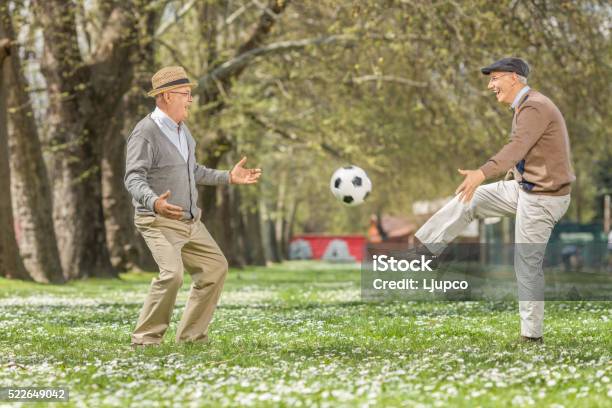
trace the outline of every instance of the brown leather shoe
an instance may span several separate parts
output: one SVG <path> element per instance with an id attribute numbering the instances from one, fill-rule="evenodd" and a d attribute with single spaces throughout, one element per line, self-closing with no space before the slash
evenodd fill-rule
<path id="1" fill-rule="evenodd" d="M 527 343 L 537 343 L 542 344 L 543 342 L 543 337 L 529 337 L 520 335 L 520 342 Z"/>

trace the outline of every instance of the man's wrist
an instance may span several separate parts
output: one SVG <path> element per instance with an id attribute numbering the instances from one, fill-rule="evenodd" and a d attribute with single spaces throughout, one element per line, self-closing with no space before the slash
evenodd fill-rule
<path id="1" fill-rule="evenodd" d="M 484 177 L 484 180 L 488 179 L 492 174 L 494 172 L 493 170 L 494 164 L 490 162 L 487 162 L 479 168 Z"/>
<path id="2" fill-rule="evenodd" d="M 486 179 L 487 178 L 484 172 L 480 167 L 477 171 L 478 171 L 481 176 L 482 180 L 481 182 L 484 182 Z"/>
<path id="3" fill-rule="evenodd" d="M 159 197 L 160 196 L 155 195 L 151 197 L 147 199 L 148 200 L 144 203 L 146 208 L 153 211 L 155 213 L 157 213 L 156 208 L 156 202 L 158 201 Z"/>
<path id="4" fill-rule="evenodd" d="M 232 184 L 232 175 L 231 171 L 228 171 L 228 184 Z"/>

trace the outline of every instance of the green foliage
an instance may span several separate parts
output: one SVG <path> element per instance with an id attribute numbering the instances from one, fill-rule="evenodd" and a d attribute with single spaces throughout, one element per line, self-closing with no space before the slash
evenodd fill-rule
<path id="1" fill-rule="evenodd" d="M 287 188 L 300 204 L 298 223 L 303 228 L 325 230 L 363 231 L 368 214 L 380 208 L 387 212 L 409 213 L 412 201 L 449 195 L 460 181 L 456 168 L 475 168 L 496 152 L 508 139 L 511 112 L 496 102 L 478 68 L 505 55 L 523 56 L 531 65 L 530 85 L 550 96 L 563 112 L 568 123 L 579 187 L 574 199 L 586 214 L 595 206 L 591 164 L 610 150 L 610 32 L 611 6 L 596 1 L 562 2 L 450 2 L 377 2 L 341 3 L 325 1 L 305 4 L 292 4 L 268 42 L 333 35 L 351 36 L 352 40 L 259 58 L 234 85 L 218 125 L 236 138 L 236 149 L 257 157 L 271 181 L 262 187 L 270 198 L 276 196 L 278 185 L 277 170 L 287 172 Z M 326 186 L 333 169 L 348 162 L 364 167 L 373 178 L 374 190 L 369 203 L 361 209 L 346 210 L 332 201 Z M 251 116 L 264 118 L 286 133 L 296 135 L 293 139 L 251 123 Z M 331 155 L 321 144 L 332 147 L 337 155 Z M 572 210 L 567 214 L 574 218 L 579 215 Z"/>
<path id="2" fill-rule="evenodd" d="M 316 2 L 291 2 L 258 47 L 284 42 L 337 37 L 326 44 L 295 47 L 283 52 L 265 52 L 250 62 L 242 74 L 228 82 L 218 101 L 195 106 L 189 125 L 201 142 L 200 159 L 222 157 L 222 166 L 229 167 L 240 155 L 250 156 L 249 163 L 265 169 L 262 185 L 244 191 L 244 205 L 255 209 L 263 201 L 273 219 L 289 219 L 288 209 L 297 206 L 296 231 L 363 232 L 370 214 L 379 211 L 409 215 L 412 202 L 450 195 L 460 180 L 456 168 L 476 168 L 503 146 L 509 135 L 511 112 L 495 101 L 493 94 L 486 90 L 487 79 L 480 74 L 479 68 L 503 56 L 514 55 L 526 59 L 532 67 L 529 84 L 549 96 L 559 107 L 567 120 L 578 181 L 568 217 L 585 221 L 595 214 L 599 205 L 593 172 L 596 164 L 612 154 L 610 107 L 611 50 L 610 28 L 612 9 L 608 3 L 595 0 L 567 1 L 536 0 L 528 2 L 504 1 L 376 1 L 342 2 L 327 0 Z M 151 4 L 163 11 L 160 25 L 169 27 L 153 41 L 157 65 L 182 64 L 194 78 L 201 78 L 237 55 L 263 13 L 256 4 L 219 1 L 199 1 L 181 11 L 192 2 L 174 1 Z M 375 187 L 367 205 L 349 210 L 334 202 L 326 186 L 334 169 L 347 163 L 359 165 L 370 174 Z M 86 24 L 99 28 L 104 9 L 93 7 L 84 16 Z M 215 145 L 221 134 L 231 143 Z"/>

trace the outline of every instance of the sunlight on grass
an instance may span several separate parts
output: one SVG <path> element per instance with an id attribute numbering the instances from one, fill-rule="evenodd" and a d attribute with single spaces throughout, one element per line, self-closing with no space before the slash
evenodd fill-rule
<path id="1" fill-rule="evenodd" d="M 89 279 L 62 286 L 49 286 L 0 279 L 0 386 L 67 386 L 70 390 L 70 406 L 274 406 L 278 404 L 300 406 L 415 406 L 424 405 L 482 406 L 535 405 L 576 407 L 609 406 L 611 395 L 612 308 L 610 302 L 547 302 L 544 346 L 517 344 L 518 317 L 515 303 L 469 302 L 443 302 L 365 303 L 360 300 L 358 267 L 302 262 L 232 271 L 210 330 L 210 345 L 177 345 L 172 338 L 188 292 L 188 277 L 180 293 L 170 328 L 161 347 L 134 351 L 129 346 L 131 331 L 154 273 L 127 273 L 118 280 Z"/>

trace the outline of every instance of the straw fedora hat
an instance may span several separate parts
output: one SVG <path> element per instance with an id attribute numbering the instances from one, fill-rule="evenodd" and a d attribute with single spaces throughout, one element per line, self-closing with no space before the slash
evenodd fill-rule
<path id="1" fill-rule="evenodd" d="M 196 87 L 198 83 L 191 82 L 188 78 L 184 68 L 179 66 L 169 66 L 161 69 L 153 75 L 151 80 L 152 86 L 152 90 L 148 92 L 149 96 L 153 97 L 160 93 L 185 86 Z"/>

